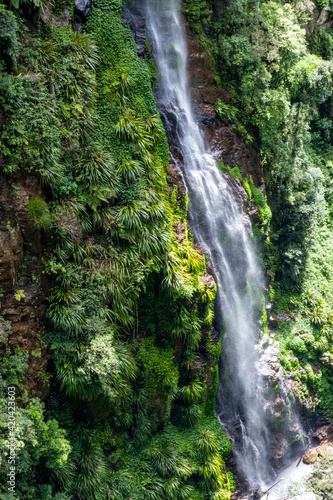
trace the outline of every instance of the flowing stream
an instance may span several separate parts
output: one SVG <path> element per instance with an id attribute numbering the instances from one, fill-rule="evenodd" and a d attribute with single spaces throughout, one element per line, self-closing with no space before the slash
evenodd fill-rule
<path id="1" fill-rule="evenodd" d="M 274 475 L 269 459 L 270 441 L 271 437 L 266 420 L 263 383 L 256 367 L 258 363 L 258 354 L 255 348 L 260 333 L 260 319 L 263 308 L 263 277 L 249 233 L 248 220 L 241 211 L 226 175 L 222 174 L 205 143 L 192 111 L 187 74 L 187 48 L 180 11 L 179 0 L 147 0 L 145 17 L 148 35 L 158 69 L 159 81 L 156 90 L 156 98 L 169 136 L 176 136 L 179 152 L 173 159 L 182 173 L 189 197 L 189 211 L 191 224 L 198 243 L 210 257 L 218 290 L 215 308 L 219 328 L 225 332 L 220 370 L 220 380 L 217 402 L 217 416 L 223 428 L 233 441 L 235 458 L 238 472 L 246 478 L 250 488 L 264 489 Z"/>

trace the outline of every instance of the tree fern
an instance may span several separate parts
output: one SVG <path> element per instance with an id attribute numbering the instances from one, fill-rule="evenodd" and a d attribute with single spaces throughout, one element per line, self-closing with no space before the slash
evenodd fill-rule
<path id="1" fill-rule="evenodd" d="M 75 453 L 77 472 L 71 486 L 72 493 L 79 498 L 87 500 L 92 500 L 105 491 L 108 470 L 104 455 L 94 433 L 86 431 L 80 441 L 79 449 Z"/>
<path id="2" fill-rule="evenodd" d="M 117 172 L 122 178 L 126 184 L 130 184 L 134 182 L 138 177 L 144 174 L 144 169 L 141 162 L 137 160 L 133 160 L 129 161 L 123 160 L 117 168 Z"/>
<path id="3" fill-rule="evenodd" d="M 55 302 L 52 302 L 47 313 L 47 317 L 48 317 L 53 327 L 58 330 L 62 330 L 68 333 L 68 335 L 73 336 L 78 335 L 82 328 L 85 322 L 85 317 L 84 312 L 82 306 L 77 304 L 72 306 Z"/>
<path id="4" fill-rule="evenodd" d="M 171 446 L 166 446 L 162 447 L 152 446 L 146 450 L 145 454 L 147 458 L 151 461 L 152 465 L 156 468 L 157 472 L 163 476 L 165 476 L 176 473 L 177 461 L 176 449 Z"/>
<path id="5" fill-rule="evenodd" d="M 203 393 L 203 389 L 202 385 L 198 383 L 192 382 L 190 385 L 184 386 L 178 389 L 178 397 L 186 403 L 192 403 L 196 401 L 202 397 Z"/>

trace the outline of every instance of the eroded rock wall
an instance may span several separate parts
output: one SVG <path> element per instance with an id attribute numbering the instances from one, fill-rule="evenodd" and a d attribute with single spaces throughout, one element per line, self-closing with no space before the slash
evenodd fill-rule
<path id="1" fill-rule="evenodd" d="M 255 185 L 264 191 L 264 180 L 263 171 L 260 159 L 260 152 L 254 147 L 247 144 L 245 138 L 240 136 L 231 123 L 221 120 L 215 111 L 215 104 L 218 99 L 227 104 L 231 102 L 231 95 L 226 89 L 217 84 L 217 79 L 215 74 L 212 69 L 212 59 L 200 45 L 196 37 L 191 31 L 189 24 L 184 21 L 187 35 L 188 55 L 188 78 L 190 85 L 192 100 L 197 119 L 200 124 L 210 148 L 217 160 L 222 158 L 225 165 L 231 167 L 238 166 L 245 177 L 252 176 Z"/>
<path id="2" fill-rule="evenodd" d="M 4 174 L 0 174 L 0 276 L 1 298 L 2 326 L 3 334 L 0 340 L 0 349 L 4 350 L 7 346 L 14 352 L 17 348 L 29 354 L 28 362 L 29 366 L 25 386 L 29 393 L 30 397 L 37 396 L 45 398 L 47 394 L 45 383 L 42 373 L 48 362 L 46 350 L 42 348 L 41 338 L 46 310 L 46 303 L 45 298 L 48 288 L 46 276 L 43 272 L 42 256 L 43 250 L 41 231 L 37 228 L 28 211 L 27 204 L 30 199 L 42 196 L 40 184 L 36 177 L 23 172 L 13 177 L 8 177 Z"/>

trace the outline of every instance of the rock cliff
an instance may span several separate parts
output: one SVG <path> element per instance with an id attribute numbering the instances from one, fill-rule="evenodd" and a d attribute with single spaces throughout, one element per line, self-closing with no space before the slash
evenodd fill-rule
<path id="1" fill-rule="evenodd" d="M 46 276 L 43 272 L 42 255 L 42 234 L 33 221 L 27 209 L 27 204 L 30 199 L 41 196 L 40 183 L 36 177 L 23 172 L 9 179 L 2 174 L 0 178 L 0 212 L 1 216 L 0 231 L 0 262 L 1 284 L 1 308 L 6 326 L 6 332 L 1 338 L 0 348 L 4 349 L 8 346 L 13 349 L 18 347 L 29 354 L 28 367 L 28 375 L 25 381 L 25 386 L 31 397 L 38 395 L 44 399 L 47 395 L 47 389 L 43 375 L 43 371 L 46 367 L 48 362 L 46 351 L 42 347 L 42 333 L 46 309 L 45 297 L 48 289 L 48 284 Z"/>

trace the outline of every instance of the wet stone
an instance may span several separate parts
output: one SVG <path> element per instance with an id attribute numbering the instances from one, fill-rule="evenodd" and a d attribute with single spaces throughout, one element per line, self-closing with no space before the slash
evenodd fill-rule
<path id="1" fill-rule="evenodd" d="M 318 454 L 319 455 L 325 458 L 333 459 L 333 447 L 331 444 L 327 444 L 325 445 L 319 446 L 316 450 Z"/>
<path id="2" fill-rule="evenodd" d="M 293 319 L 289 316 L 288 312 L 287 314 L 284 310 L 282 310 L 278 312 L 277 317 L 278 320 L 289 321 L 290 321 Z"/>
<path id="3" fill-rule="evenodd" d="M 316 450 L 314 449 L 306 453 L 303 457 L 303 462 L 307 464 L 311 464 L 315 463 L 318 458 L 318 454 Z"/>
<path id="4" fill-rule="evenodd" d="M 278 317 L 275 315 L 271 315 L 269 318 L 268 323 L 269 327 L 274 328 L 276 328 L 278 325 Z"/>
<path id="5" fill-rule="evenodd" d="M 86 16 L 89 12 L 91 8 L 91 0 L 75 0 L 75 8 L 79 11 Z"/>

